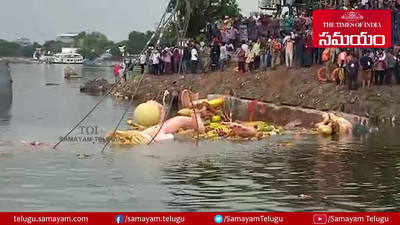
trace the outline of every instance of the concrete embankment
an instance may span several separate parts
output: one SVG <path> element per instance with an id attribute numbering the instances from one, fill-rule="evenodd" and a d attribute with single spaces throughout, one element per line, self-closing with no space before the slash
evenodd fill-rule
<path id="1" fill-rule="evenodd" d="M 225 96 L 225 107 L 231 114 L 233 120 L 248 121 L 251 116 L 249 110 L 252 104 L 254 104 L 254 112 L 252 119 L 255 121 L 262 121 L 269 122 L 276 125 L 285 126 L 288 128 L 294 128 L 298 127 L 307 128 L 314 128 L 314 124 L 321 122 L 323 119 L 324 112 L 317 110 L 301 108 L 302 107 L 284 106 L 278 106 L 274 104 L 257 101 L 255 105 L 254 101 L 229 96 Z M 344 118 L 351 122 L 355 122 L 355 119 L 367 120 L 367 117 L 360 117 L 355 115 L 338 112 L 334 112 L 336 115 Z M 207 97 L 211 99 L 220 97 L 220 95 L 208 95 Z"/>

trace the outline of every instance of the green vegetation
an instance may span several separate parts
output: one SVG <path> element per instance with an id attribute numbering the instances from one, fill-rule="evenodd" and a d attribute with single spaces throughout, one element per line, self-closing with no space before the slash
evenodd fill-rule
<path id="1" fill-rule="evenodd" d="M 138 31 L 134 31 L 129 34 L 129 38 L 126 44 L 127 44 L 127 51 L 131 53 L 140 53 L 140 52 L 143 48 L 147 42 L 151 37 L 153 34 L 153 32 L 151 31 L 147 31 L 146 33 L 136 32 Z"/>
<path id="2" fill-rule="evenodd" d="M 109 50 L 112 55 L 116 56 L 120 56 L 121 54 L 118 47 L 122 46 L 126 46 L 126 51 L 130 54 L 138 54 L 143 48 L 152 35 L 152 31 L 142 32 L 134 31 L 129 34 L 129 40 L 125 40 L 117 43 L 111 41 L 103 34 L 99 32 L 94 32 L 90 33 L 82 32 L 75 38 L 74 42 L 69 44 L 60 41 L 52 40 L 46 41 L 42 46 L 37 43 L 29 46 L 22 46 L 15 42 L 0 39 L 0 56 L 5 57 L 5 56 L 14 57 L 32 57 L 33 54 L 36 48 L 41 48 L 44 53 L 50 52 L 51 53 L 56 53 L 61 52 L 61 49 L 65 47 L 75 47 L 80 49 L 79 52 L 84 58 L 93 59 L 99 56 Z"/>
<path id="3" fill-rule="evenodd" d="M 122 46 L 126 46 L 126 51 L 130 54 L 139 54 L 153 34 L 153 32 L 151 31 L 144 32 L 132 31 L 129 35 L 128 40 L 125 40 L 115 44 L 111 50 L 111 54 L 114 55 L 120 55 L 120 53 L 118 49 L 118 47 Z"/>
<path id="4" fill-rule="evenodd" d="M 191 0 L 192 9 L 192 13 L 189 24 L 188 31 L 188 36 L 192 38 L 196 38 L 200 34 L 200 30 L 201 30 L 209 23 L 213 23 L 218 20 L 222 19 L 226 16 L 235 17 L 240 15 L 240 10 L 238 4 L 236 0 L 204 0 L 200 1 L 196 0 Z"/>
<path id="5" fill-rule="evenodd" d="M 61 52 L 61 49 L 64 47 L 70 47 L 70 45 L 62 42 L 60 41 L 50 40 L 45 42 L 42 47 L 42 50 L 47 53 L 47 52 L 56 53 Z"/>
<path id="6" fill-rule="evenodd" d="M 33 54 L 36 48 L 38 48 L 41 46 L 37 43 L 35 43 L 31 45 L 27 46 L 22 46 L 15 42 L 12 42 L 0 39 L 0 57 L 4 57 L 8 56 L 15 57 L 32 57 Z"/>
<path id="7" fill-rule="evenodd" d="M 185 1 L 181 2 L 184 4 L 179 5 L 178 9 L 181 21 L 186 20 L 185 15 L 187 15 L 187 11 L 190 10 L 191 14 L 188 27 L 187 34 L 188 38 L 197 38 L 201 34 L 201 30 L 206 27 L 207 23 L 213 23 L 218 20 L 222 19 L 226 16 L 233 17 L 237 17 L 241 15 L 239 6 L 237 0 L 188 0 L 191 6 L 188 8 Z M 177 1 L 175 0 L 171 0 L 170 4 L 168 7 L 170 11 L 174 9 L 176 5 Z"/>
<path id="8" fill-rule="evenodd" d="M 94 32 L 87 34 L 85 33 L 87 32 L 81 32 L 78 36 L 78 37 L 75 41 L 74 46 L 80 49 L 79 53 L 85 58 L 92 59 L 93 59 L 99 56 L 104 53 L 107 49 L 109 49 L 113 48 L 114 44 L 112 41 L 108 40 L 108 38 L 103 34 L 99 32 Z"/>

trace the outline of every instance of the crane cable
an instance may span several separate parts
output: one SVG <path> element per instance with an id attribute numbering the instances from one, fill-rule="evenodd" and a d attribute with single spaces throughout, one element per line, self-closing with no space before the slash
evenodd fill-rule
<path id="1" fill-rule="evenodd" d="M 164 19 L 168 11 L 168 8 L 164 13 L 159 23 L 156 31 L 149 40 L 140 54 L 144 54 L 146 52 L 149 45 L 154 38 L 157 33 L 160 32 L 160 39 L 162 36 L 162 31 L 165 27 L 166 24 L 170 22 L 171 16 L 166 20 L 168 21 L 164 21 Z M 130 106 L 133 102 L 133 100 L 136 96 L 143 79 L 145 75 L 143 74 L 139 80 L 134 93 L 129 104 Z M 128 106 L 122 115 L 117 125 L 114 130 L 113 135 L 115 135 L 116 131 L 117 131 L 122 121 L 126 115 L 129 109 L 129 107 Z M 167 116 L 166 114 L 163 122 L 158 132 L 157 133 L 148 144 L 151 144 L 154 140 L 161 130 L 162 127 L 165 122 Z M 108 146 L 110 144 L 111 140 L 107 140 L 101 152 L 104 153 L 104 152 Z M 173 100 L 173 98 L 172 97 L 171 100 L 168 109 L 169 107 L 167 114 L 169 113 Z M 177 12 L 178 4 L 177 4 L 171 14 L 172 14 Z M 165 100 L 165 96 L 164 94 L 164 98 Z M 156 42 L 159 43 L 159 41 Z"/>
<path id="2" fill-rule="evenodd" d="M 94 111 L 100 104 L 105 98 L 106 96 L 110 94 L 113 89 L 119 84 L 120 80 L 118 80 L 118 81 L 114 83 L 112 87 L 108 90 L 109 91 L 102 96 L 102 97 L 92 108 L 75 126 L 61 139 L 58 143 L 53 146 L 54 151 L 60 143 L 61 144 L 75 129 L 76 129 L 82 122 L 88 118 L 90 114 L 94 112 Z"/>
<path id="3" fill-rule="evenodd" d="M 167 109 L 162 122 L 161 123 L 159 128 L 155 135 L 154 135 L 147 145 L 150 145 L 155 139 L 161 131 L 166 121 L 166 117 L 167 119 L 170 112 L 174 98 L 171 98 Z M 163 105 L 165 108 L 165 97 L 170 94 L 167 89 L 164 93 L 163 101 Z"/>
<path id="4" fill-rule="evenodd" d="M 102 97 L 94 106 L 66 135 L 56 144 L 53 147 L 54 151 L 56 149 L 58 145 L 62 143 L 72 132 L 78 128 L 80 124 L 86 120 L 94 111 L 106 97 L 107 96 L 111 93 L 114 88 L 120 83 L 121 79 L 114 83 L 114 84 L 108 91 L 107 93 L 102 96 Z M 171 17 L 169 17 L 163 24 L 163 21 L 168 11 L 169 10 L 166 10 L 163 15 L 158 26 L 156 31 L 149 40 L 146 44 L 141 53 L 142 55 L 146 52 L 149 45 L 154 38 L 157 33 L 158 32 L 163 29 L 167 23 L 169 23 Z M 136 97 L 137 93 L 145 75 L 143 74 L 140 78 L 135 90 L 134 94 L 133 94 L 129 105 L 131 105 L 133 101 L 134 98 Z M 129 109 L 129 107 L 127 107 L 127 108 L 122 115 L 120 120 L 117 125 L 114 131 L 114 135 L 126 114 Z M 110 141 L 107 141 L 102 150 L 102 152 L 104 152 Z M 176 4 L 175 9 L 174 7 L 173 13 L 177 13 L 178 4 Z M 171 102 L 172 104 L 172 99 Z"/>

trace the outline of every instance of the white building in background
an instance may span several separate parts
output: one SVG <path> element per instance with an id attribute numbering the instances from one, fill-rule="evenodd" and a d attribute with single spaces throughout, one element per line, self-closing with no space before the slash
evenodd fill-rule
<path id="1" fill-rule="evenodd" d="M 79 34 L 77 33 L 63 33 L 65 34 L 61 34 L 57 35 L 56 41 L 60 41 L 64 43 L 70 44 L 74 42 L 75 38 L 78 37 Z"/>
<path id="2" fill-rule="evenodd" d="M 276 8 L 275 6 L 278 4 L 283 4 L 283 1 L 281 0 L 258 0 L 258 4 L 260 9 L 267 10 L 272 10 Z"/>
<path id="3" fill-rule="evenodd" d="M 260 9 L 265 10 L 272 10 L 276 9 L 276 5 L 280 5 L 283 6 L 288 5 L 297 6 L 310 4 L 313 2 L 310 0 L 258 0 L 258 4 Z"/>
<path id="4" fill-rule="evenodd" d="M 259 13 L 271 15 L 276 12 L 278 4 L 281 8 L 281 15 L 279 16 L 283 16 L 290 11 L 290 5 L 295 10 L 295 14 L 299 9 L 306 10 L 311 8 L 313 4 L 313 0 L 258 0 L 258 3 Z"/>
<path id="5" fill-rule="evenodd" d="M 65 54 L 74 54 L 78 53 L 78 50 L 80 49 L 76 48 L 62 48 L 62 52 L 60 53 Z"/>

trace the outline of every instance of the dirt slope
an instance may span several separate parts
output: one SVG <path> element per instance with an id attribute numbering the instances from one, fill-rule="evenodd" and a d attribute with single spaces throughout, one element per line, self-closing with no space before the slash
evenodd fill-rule
<path id="1" fill-rule="evenodd" d="M 388 86 L 378 86 L 367 89 L 361 89 L 349 92 L 346 87 L 337 87 L 332 83 L 319 84 L 316 80 L 316 73 L 320 66 L 313 66 L 315 67 L 288 70 L 284 67 L 280 67 L 276 70 L 270 70 L 253 74 L 249 73 L 242 75 L 232 72 L 233 68 L 226 69 L 226 72 L 215 72 L 206 74 L 186 75 L 164 75 L 160 76 L 146 75 L 135 98 L 139 101 L 154 99 L 161 101 L 163 94 L 166 89 L 170 90 L 175 89 L 179 90 L 188 89 L 199 93 L 204 97 L 208 94 L 227 94 L 246 99 L 259 99 L 257 100 L 280 105 L 299 106 L 305 108 L 315 109 L 323 111 L 329 111 L 333 110 L 368 117 L 376 121 L 397 119 L 400 115 L 400 85 Z M 138 79 L 133 79 L 117 88 L 113 94 L 118 97 L 126 97 L 131 98 L 138 83 Z"/>

